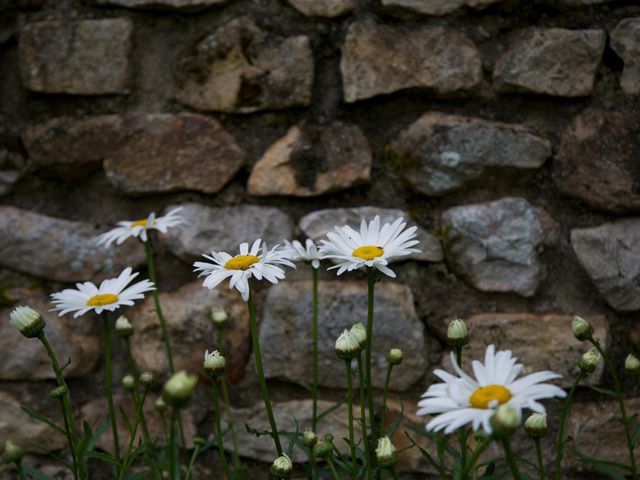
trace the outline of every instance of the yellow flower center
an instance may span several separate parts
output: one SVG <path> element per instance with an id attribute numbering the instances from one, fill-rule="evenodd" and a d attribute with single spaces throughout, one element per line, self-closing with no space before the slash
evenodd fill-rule
<path id="1" fill-rule="evenodd" d="M 371 260 L 378 257 L 382 256 L 384 254 L 384 250 L 377 246 L 360 246 L 352 252 L 352 256 L 361 258 L 365 260 Z"/>
<path id="2" fill-rule="evenodd" d="M 246 270 L 254 264 L 260 261 L 259 257 L 252 255 L 239 255 L 225 262 L 224 268 L 232 270 Z"/>
<path id="3" fill-rule="evenodd" d="M 470 405 L 476 408 L 480 408 L 485 409 L 506 403 L 512 398 L 511 392 L 503 386 L 499 385 L 487 385 L 489 386 L 482 387 L 476 390 L 469 399 Z M 493 404 L 497 401 L 497 405 Z"/>
<path id="4" fill-rule="evenodd" d="M 145 227 L 147 226 L 147 219 L 142 219 L 144 220 L 139 220 L 135 221 L 130 224 L 130 227 L 133 228 L 138 226 Z"/>
<path id="5" fill-rule="evenodd" d="M 87 306 L 94 307 L 107 305 L 112 304 L 118 301 L 119 297 L 114 294 L 106 293 L 108 294 L 102 294 L 96 295 L 90 298 L 87 302 Z"/>

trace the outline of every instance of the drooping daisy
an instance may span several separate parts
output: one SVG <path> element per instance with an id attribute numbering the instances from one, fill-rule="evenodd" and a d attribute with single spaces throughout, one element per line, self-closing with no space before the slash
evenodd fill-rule
<path id="1" fill-rule="evenodd" d="M 121 221 L 117 223 L 118 226 L 107 232 L 97 237 L 97 244 L 107 246 L 111 245 L 114 241 L 118 246 L 126 240 L 131 237 L 139 237 L 143 242 L 147 242 L 147 232 L 150 230 L 157 230 L 165 234 L 169 228 L 182 224 L 183 220 L 177 213 L 183 208 L 179 207 L 172 210 L 165 215 L 156 218 L 154 211 L 145 219 L 137 220 L 133 221 L 129 220 Z"/>
<path id="2" fill-rule="evenodd" d="M 117 278 L 103 280 L 98 288 L 93 282 L 76 283 L 77 289 L 67 289 L 51 295 L 54 306 L 53 311 L 58 310 L 60 316 L 74 311 L 74 319 L 92 310 L 99 314 L 105 311 L 114 311 L 121 306 L 132 306 L 135 300 L 144 299 L 144 293 L 155 289 L 154 284 L 146 279 L 131 285 L 131 281 L 138 276 L 139 272 L 133 273 L 131 267 L 127 267 Z"/>
<path id="3" fill-rule="evenodd" d="M 321 257 L 317 246 L 313 240 L 307 238 L 304 247 L 300 241 L 295 240 L 292 242 L 285 240 L 285 246 L 284 250 L 293 262 L 302 261 L 310 263 L 314 269 L 319 269 Z"/>
<path id="4" fill-rule="evenodd" d="M 509 404 L 520 416 L 522 409 L 526 408 L 538 413 L 545 413 L 545 408 L 538 400 L 566 396 L 565 391 L 554 385 L 541 382 L 561 378 L 559 374 L 549 371 L 536 372 L 517 379 L 525 366 L 518 363 L 510 350 L 495 352 L 494 345 L 489 345 L 486 351 L 484 363 L 477 361 L 472 362 L 475 379 L 463 372 L 456 362 L 455 355 L 451 352 L 451 360 L 457 377 L 439 369 L 433 373 L 445 382 L 431 385 L 418 404 L 418 415 L 438 415 L 426 425 L 427 430 L 442 431 L 447 434 L 452 432 L 464 425 L 471 423 L 474 432 L 481 426 L 486 433 L 492 433 L 490 419 L 500 405 Z"/>
<path id="5" fill-rule="evenodd" d="M 337 275 L 364 267 L 374 267 L 390 277 L 395 278 L 395 274 L 388 266 L 388 259 L 413 253 L 420 253 L 419 249 L 411 248 L 420 242 L 415 238 L 417 227 L 414 226 L 404 230 L 406 225 L 403 218 L 399 218 L 391 224 L 386 223 L 380 228 L 380 219 L 377 215 L 369 224 L 362 220 L 359 232 L 348 226 L 336 227 L 336 231 L 327 233 L 328 240 L 323 240 L 320 247 L 321 259 L 336 259 L 339 263 L 329 269 L 338 268 Z"/>
<path id="6" fill-rule="evenodd" d="M 274 284 L 285 277 L 284 269 L 280 265 L 296 268 L 288 258 L 287 252 L 280 249 L 278 245 L 269 250 L 262 240 L 258 238 L 249 249 L 249 243 L 241 243 L 239 247 L 239 255 L 233 256 L 225 252 L 218 252 L 212 251 L 211 255 L 203 254 L 204 257 L 213 262 L 194 262 L 194 271 L 199 272 L 199 276 L 206 276 L 202 286 L 212 289 L 219 285 L 225 279 L 230 277 L 230 287 L 235 288 L 240 292 L 244 301 L 248 301 L 250 292 L 248 280 L 253 277 L 259 280 L 263 278 Z"/>

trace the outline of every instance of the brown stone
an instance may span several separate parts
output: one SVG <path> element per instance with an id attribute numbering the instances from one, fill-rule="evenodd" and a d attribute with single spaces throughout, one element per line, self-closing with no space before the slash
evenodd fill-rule
<path id="1" fill-rule="evenodd" d="M 92 372 L 97 364 L 101 351 L 99 337 L 85 333 L 75 324 L 79 321 L 69 317 L 59 317 L 57 313 L 50 312 L 51 304 L 47 295 L 42 291 L 17 288 L 4 292 L 8 297 L 17 302 L 14 306 L 0 309 L 0 318 L 8 319 L 10 313 L 15 306 L 24 305 L 29 306 L 41 314 L 46 323 L 45 335 L 62 364 L 71 361 L 63 371 L 66 378 L 80 377 Z M 41 342 L 27 339 L 7 321 L 0 323 L 0 380 L 7 381 L 56 379 L 55 374 L 51 367 L 50 360 Z"/>
<path id="2" fill-rule="evenodd" d="M 289 3 L 297 10 L 307 16 L 316 16 L 320 17 L 331 18 L 343 15 L 352 11 L 359 6 L 360 0 L 288 0 Z"/>
<path id="3" fill-rule="evenodd" d="M 640 17 L 635 17 L 622 20 L 611 33 L 611 45 L 614 50 L 624 61 L 624 68 L 620 80 L 621 86 L 624 92 L 630 95 L 636 95 L 640 94 L 640 62 L 638 59 L 640 56 Z"/>
<path id="4" fill-rule="evenodd" d="M 19 44 L 20 76 L 25 87 L 35 91 L 50 93 L 63 93 L 87 95 L 126 93 L 129 82 L 129 56 L 132 45 L 133 23 L 127 18 L 91 20 L 50 20 L 26 24 L 19 34 Z"/>
<path id="5" fill-rule="evenodd" d="M 91 4 L 100 5 L 118 6 L 135 9 L 153 9 L 166 10 L 164 9 L 191 11 L 198 11 L 210 7 L 224 4 L 230 0 L 89 0 Z"/>
<path id="6" fill-rule="evenodd" d="M 421 14 L 439 16 L 446 15 L 464 7 L 481 8 L 499 2 L 503 0 L 382 0 L 382 6 L 397 7 L 402 9 Z"/>
<path id="7" fill-rule="evenodd" d="M 640 186 L 638 173 L 637 160 L 640 154 L 640 142 L 636 141 L 640 132 L 639 124 L 640 116 L 632 113 L 589 109 L 575 118 L 572 124 L 565 132 L 557 154 L 553 163 L 553 179 L 562 193 L 579 198 L 592 207 L 618 212 L 640 208 Z"/>
<path id="8" fill-rule="evenodd" d="M 44 278 L 66 282 L 93 281 L 116 276 L 127 266 L 136 267 L 144 263 L 145 256 L 141 245 L 137 242 L 127 242 L 121 246 L 107 248 L 97 247 L 95 239 L 101 232 L 89 223 L 65 220 L 47 216 L 9 206 L 0 206 L 0 266 Z"/>
<path id="9" fill-rule="evenodd" d="M 195 371 L 201 369 L 205 351 L 218 349 L 217 331 L 211 321 L 211 308 L 222 308 L 227 312 L 229 325 L 225 332 L 225 345 L 224 354 L 227 360 L 227 374 L 231 382 L 237 382 L 243 377 L 250 350 L 248 312 L 246 304 L 235 290 L 229 290 L 222 286 L 212 290 L 202 287 L 202 281 L 198 280 L 183 286 L 174 292 L 160 293 L 160 301 L 171 339 L 175 370 Z M 164 344 L 161 340 L 161 328 L 150 295 L 145 300 L 127 312 L 127 316 L 134 326 L 134 335 L 132 339 L 133 355 L 141 370 L 148 370 L 159 374 L 168 371 L 168 362 Z"/>
<path id="10" fill-rule="evenodd" d="M 11 152 L 0 147 L 0 196 L 9 194 L 14 184 L 20 179 L 24 172 L 25 160 L 18 152 Z"/>
<path id="11" fill-rule="evenodd" d="M 262 196 L 275 195 L 314 196 L 341 190 L 370 181 L 372 154 L 367 140 L 359 128 L 337 122 L 327 127 L 292 126 L 285 136 L 279 139 L 269 147 L 262 157 L 254 166 L 248 181 L 248 190 L 251 195 Z"/>
<path id="12" fill-rule="evenodd" d="M 583 30 L 572 30 L 557 28 L 531 28 L 521 32 L 498 60 L 494 69 L 493 77 L 496 88 L 501 91 L 512 91 L 566 97 L 576 97 L 590 95 L 593 90 L 596 74 L 601 61 L 607 34 L 601 29 Z"/>
<path id="13" fill-rule="evenodd" d="M 278 109 L 310 105 L 314 69 L 313 56 L 307 36 L 281 37 L 262 30 L 248 17 L 241 17 L 230 21 L 196 43 L 181 57 L 178 67 L 177 97 L 180 102 L 196 109 L 246 113 L 267 109 Z"/>
<path id="14" fill-rule="evenodd" d="M 350 25 L 342 51 L 341 68 L 344 92 L 344 100 L 351 103 L 359 100 L 414 87 L 424 88 L 438 95 L 456 94 L 468 91 L 478 86 L 482 80 L 482 64 L 479 52 L 473 42 L 463 34 L 440 26 L 400 27 L 379 24 L 371 19 L 355 21 Z"/>

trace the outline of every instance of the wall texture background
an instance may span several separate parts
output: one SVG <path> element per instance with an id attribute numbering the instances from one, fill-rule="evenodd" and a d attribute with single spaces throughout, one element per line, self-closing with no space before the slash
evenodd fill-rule
<path id="1" fill-rule="evenodd" d="M 571 336 L 570 319 L 576 313 L 591 320 L 619 366 L 640 340 L 640 216 L 640 8 L 635 1 L 563 0 L 0 0 L 0 439 L 15 438 L 41 454 L 37 445 L 60 449 L 63 442 L 19 414 L 18 404 L 55 412 L 47 393 L 54 385 L 44 354 L 10 328 L 7 317 L 14 302 L 30 305 L 44 313 L 55 348 L 72 362 L 67 369 L 78 413 L 93 419 L 105 409 L 97 399 L 102 383 L 100 331 L 94 318 L 60 319 L 48 312 L 47 294 L 75 282 L 111 277 L 128 264 L 145 271 L 143 248 L 132 240 L 111 251 L 96 250 L 91 239 L 122 219 L 136 220 L 181 204 L 188 224 L 157 240 L 159 284 L 181 367 L 200 372 L 202 353 L 216 344 L 209 309 L 224 308 L 232 320 L 225 342 L 238 424 L 264 425 L 251 358 L 246 310 L 236 292 L 203 290 L 191 271 L 191 263 L 210 248 L 226 250 L 261 236 L 272 245 L 286 238 L 320 237 L 334 226 L 379 214 L 386 220 L 402 215 L 419 227 L 424 252 L 396 265 L 398 279 L 379 282 L 376 325 L 377 386 L 383 383 L 385 351 L 398 345 L 406 355 L 392 386 L 394 409 L 402 402 L 409 415 L 437 365 L 449 365 L 443 340 L 448 320 L 466 317 L 472 330 L 470 355 L 492 342 L 513 350 L 531 369 L 550 368 L 565 374 L 565 386 L 584 347 Z M 304 385 L 310 373 L 310 270 L 301 266 L 280 285 L 258 290 L 265 363 L 282 425 L 293 430 L 292 415 L 305 428 L 311 406 Z M 323 269 L 320 293 L 321 311 L 322 398 L 328 402 L 341 398 L 343 369 L 334 357 L 333 342 L 341 329 L 365 318 L 365 278 L 357 273 L 339 278 Z M 582 452 L 624 461 L 625 450 L 614 404 L 581 387 L 570 428 Z M 135 325 L 134 356 L 143 367 L 162 374 L 166 365 L 150 300 L 125 312 Z M 267 441 L 242 433 L 241 450 L 259 479 L 273 458 Z M 189 430 L 211 433 L 207 387 L 202 385 L 190 410 Z M 402 457 L 406 478 L 419 478 L 430 471 L 414 449 Z M 631 412 L 640 408 L 636 379 L 624 379 Z M 321 428 L 341 438 L 345 416 L 337 414 Z M 572 455 L 567 456 L 567 477 L 585 478 Z M 51 460 L 35 454 L 31 461 L 55 473 Z M 117 376 L 125 374 L 124 349 L 119 345 Z M 586 383 L 609 385 L 599 370 Z M 200 467 L 202 478 L 211 465 L 208 457 Z M 552 427 L 558 407 L 550 404 Z M 520 451 L 532 455 L 525 438 Z"/>

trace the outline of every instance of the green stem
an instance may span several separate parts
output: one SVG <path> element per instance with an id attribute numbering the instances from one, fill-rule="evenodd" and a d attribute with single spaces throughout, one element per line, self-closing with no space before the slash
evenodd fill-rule
<path id="1" fill-rule="evenodd" d="M 332 459 L 330 455 L 326 457 L 326 460 L 329 467 L 335 480 L 340 480 L 340 477 L 339 477 L 335 468 L 335 466 Z"/>
<path id="2" fill-rule="evenodd" d="M 212 386 L 214 410 L 216 434 L 216 438 L 218 446 L 219 453 L 224 472 L 227 480 L 231 479 L 230 473 L 223 445 L 222 433 L 220 417 L 221 412 L 219 407 L 217 383 L 218 379 L 214 378 L 212 380 Z"/>
<path id="3" fill-rule="evenodd" d="M 475 470 L 475 466 L 480 456 L 486 449 L 489 446 L 493 439 L 493 436 L 487 437 L 477 445 L 471 457 L 467 463 L 464 467 L 463 471 L 461 476 L 462 480 L 466 480 L 471 472 Z M 444 465 L 442 468 L 442 472 L 444 472 Z"/>
<path id="4" fill-rule="evenodd" d="M 313 452 L 313 447 L 309 447 L 309 459 L 311 471 L 311 476 L 312 480 L 316 480 L 317 478 L 316 460 L 314 455 Z"/>
<path id="5" fill-rule="evenodd" d="M 539 438 L 533 438 L 534 441 L 538 466 L 538 471 L 540 480 L 545 480 L 546 476 L 545 473 L 544 464 L 541 447 Z"/>
<path id="6" fill-rule="evenodd" d="M 21 463 L 22 462 L 15 462 L 16 467 L 19 475 L 19 480 L 26 480 L 23 467 Z"/>
<path id="7" fill-rule="evenodd" d="M 179 480 L 180 476 L 180 467 L 177 436 L 178 435 L 176 426 L 179 413 L 179 409 L 173 408 L 171 417 L 170 428 L 169 450 L 170 480 Z"/>
<path id="8" fill-rule="evenodd" d="M 390 470 L 391 474 L 392 474 L 392 478 L 395 480 L 399 480 L 399 478 L 397 472 L 395 468 L 396 467 L 392 465 L 389 470 Z"/>
<path id="9" fill-rule="evenodd" d="M 237 445 L 237 438 L 234 424 L 233 415 L 231 410 L 226 379 L 226 374 L 221 378 L 221 382 L 224 404 L 225 402 L 225 408 L 227 419 L 227 428 L 231 431 L 233 450 L 232 455 L 234 467 L 237 472 L 241 469 L 241 465 Z"/>
<path id="10" fill-rule="evenodd" d="M 139 383 L 139 371 L 136 364 L 132 354 L 131 344 L 130 337 L 125 337 L 124 339 L 126 347 L 127 361 L 129 368 L 130 372 L 136 380 L 136 384 Z"/>
<path id="11" fill-rule="evenodd" d="M 105 356 L 105 383 L 108 405 L 109 417 L 112 430 L 114 450 L 114 456 L 116 460 L 116 471 L 119 472 L 121 463 L 119 439 L 113 397 L 111 358 L 111 341 L 109 323 L 107 312 L 105 311 L 102 316 L 103 322 L 103 336 Z"/>
<path id="12" fill-rule="evenodd" d="M 273 413 L 263 369 L 257 325 L 255 308 L 252 291 L 249 294 L 248 305 L 250 321 L 250 328 L 252 340 L 254 358 L 260 387 L 274 441 L 278 456 L 282 456 L 283 451 L 281 445 L 278 431 Z"/>
<path id="13" fill-rule="evenodd" d="M 130 433 L 130 438 L 127 447 L 126 453 L 118 476 L 118 480 L 122 480 L 128 469 L 131 459 L 131 453 L 137 432 L 138 427 L 140 423 L 142 408 L 146 398 L 148 389 L 147 390 L 146 386 L 141 400 L 136 391 L 132 392 L 136 409 L 136 419 Z"/>
<path id="14" fill-rule="evenodd" d="M 312 307 L 312 382 L 311 389 L 313 405 L 312 406 L 312 429 L 315 434 L 317 427 L 317 421 L 318 379 L 318 269 L 312 267 L 313 298 Z"/>
<path id="15" fill-rule="evenodd" d="M 377 437 L 375 417 L 375 412 L 373 398 L 373 392 L 371 368 L 372 339 L 373 335 L 374 290 L 374 269 L 371 267 L 367 267 L 368 291 L 367 326 L 367 333 L 365 357 L 365 362 L 366 382 L 369 413 L 369 424 L 371 431 L 371 438 L 376 439 Z"/>
<path id="16" fill-rule="evenodd" d="M 388 392 L 391 375 L 393 367 L 393 364 L 389 362 L 387 370 L 386 375 L 383 393 L 383 400 L 381 414 L 380 430 L 381 434 L 385 434 L 385 418 Z"/>
<path id="17" fill-rule="evenodd" d="M 562 461 L 564 453 L 564 446 L 566 439 L 566 433 L 568 426 L 569 413 L 571 408 L 572 401 L 574 393 L 578 385 L 585 375 L 585 374 L 581 369 L 578 375 L 573 382 L 567 397 L 564 403 L 563 409 L 561 414 L 560 427 L 558 432 L 558 436 L 556 448 L 556 479 L 561 480 L 561 475 Z"/>
<path id="18" fill-rule="evenodd" d="M 456 357 L 456 361 L 459 367 L 462 368 L 462 348 L 461 346 L 458 346 L 454 347 Z"/>
<path id="19" fill-rule="evenodd" d="M 155 308 L 161 326 L 162 334 L 162 339 L 166 348 L 170 373 L 174 374 L 174 368 L 171 344 L 167 326 L 161 307 L 159 299 L 157 279 L 156 278 L 155 269 L 151 244 L 151 238 L 148 231 L 149 236 L 146 242 L 144 242 L 149 278 L 154 284 L 155 288 L 152 292 Z"/>
<path id="20" fill-rule="evenodd" d="M 627 446 L 629 453 L 631 471 L 633 480 L 637 479 L 638 475 L 634 452 L 633 440 L 630 425 L 629 419 L 627 415 L 623 397 L 618 378 L 613 365 L 597 340 L 591 336 L 589 340 L 598 351 L 603 358 L 613 380 L 615 391 L 622 417 Z"/>
<path id="21" fill-rule="evenodd" d="M 188 466 L 185 478 L 185 480 L 189 480 L 191 478 L 191 474 L 193 466 L 197 457 L 200 452 L 200 448 L 196 445 L 195 447 Z"/>
<path id="22" fill-rule="evenodd" d="M 351 451 L 352 471 L 356 472 L 356 462 L 357 458 L 356 451 L 354 430 L 353 423 L 353 395 L 352 376 L 351 361 L 347 358 L 345 362 L 347 377 L 347 396 L 348 414 L 349 422 L 348 426 L 349 432 L 349 442 Z"/>
<path id="23" fill-rule="evenodd" d="M 459 429 L 458 434 L 460 448 L 461 464 L 464 469 L 467 459 L 467 437 L 468 433 L 467 429 L 463 427 Z"/>
<path id="24" fill-rule="evenodd" d="M 518 468 L 516 459 L 514 455 L 508 438 L 502 438 L 501 441 L 503 448 L 505 452 L 506 458 L 511 470 L 512 474 L 512 478 L 515 480 L 520 480 L 521 478 Z"/>
<path id="25" fill-rule="evenodd" d="M 365 396 L 365 380 L 361 354 L 359 354 L 357 358 L 359 381 L 360 404 L 361 418 L 361 425 L 362 435 L 365 453 L 365 464 L 368 479 L 371 479 L 371 474 L 372 474 L 369 443 L 367 433 L 366 413 Z"/>

